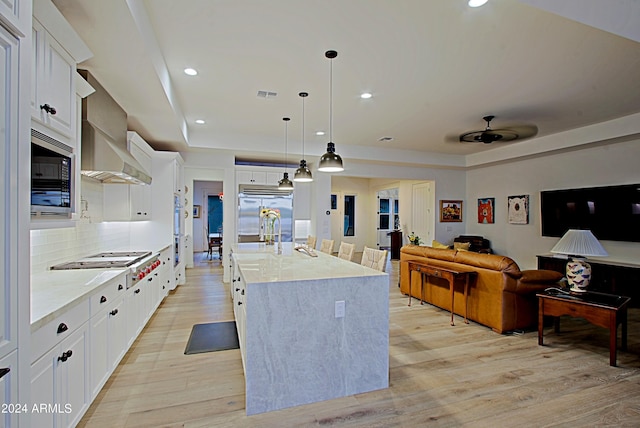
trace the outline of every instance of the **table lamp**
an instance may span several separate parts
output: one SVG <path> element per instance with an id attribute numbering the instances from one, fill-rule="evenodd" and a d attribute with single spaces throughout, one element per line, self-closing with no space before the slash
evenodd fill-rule
<path id="1" fill-rule="evenodd" d="M 593 256 L 608 256 L 607 252 L 590 230 L 569 229 L 565 234 L 551 250 L 552 253 L 564 254 L 568 255 L 568 262 L 566 266 L 566 276 L 571 291 L 580 293 L 586 292 L 591 278 L 591 266 L 584 259 L 584 257 Z"/>

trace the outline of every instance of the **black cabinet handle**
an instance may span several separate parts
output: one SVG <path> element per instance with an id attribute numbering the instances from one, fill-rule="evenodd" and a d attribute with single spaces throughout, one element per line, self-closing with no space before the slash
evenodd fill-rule
<path id="1" fill-rule="evenodd" d="M 60 334 L 68 330 L 68 326 L 64 323 L 60 323 L 57 330 L 57 334 Z"/>
<path id="2" fill-rule="evenodd" d="M 40 105 L 40 108 L 46 112 L 52 115 L 54 115 L 57 113 L 56 109 L 48 104 L 43 104 L 45 105 Z"/>
<path id="3" fill-rule="evenodd" d="M 151 277 L 149 279 L 148 277 L 148 282 L 150 282 L 154 279 Z"/>
<path id="4" fill-rule="evenodd" d="M 118 291 L 121 291 L 123 289 L 123 285 L 121 284 L 119 284 L 118 289 Z"/>
<path id="5" fill-rule="evenodd" d="M 241 290 L 238 288 L 235 289 L 236 292 Z"/>
<path id="6" fill-rule="evenodd" d="M 68 350 L 68 351 L 62 353 L 62 355 L 58 357 L 58 361 L 66 362 L 72 355 L 72 350 Z"/>
<path id="7" fill-rule="evenodd" d="M 242 288 L 241 295 L 245 295 L 245 290 L 243 289 Z"/>
<path id="8" fill-rule="evenodd" d="M 140 289 L 137 289 L 133 292 L 136 294 L 140 293 Z"/>
<path id="9" fill-rule="evenodd" d="M 4 376 L 10 372 L 10 368 L 0 368 L 0 378 L 4 377 Z"/>
<path id="10" fill-rule="evenodd" d="M 238 302 L 238 305 L 242 305 L 242 302 Z"/>
<path id="11" fill-rule="evenodd" d="M 110 315 L 114 316 L 118 314 L 118 309 L 115 309 L 111 311 L 110 314 Z"/>
<path id="12" fill-rule="evenodd" d="M 107 302 L 107 300 L 106 296 L 101 296 L 100 301 L 101 304 Z"/>

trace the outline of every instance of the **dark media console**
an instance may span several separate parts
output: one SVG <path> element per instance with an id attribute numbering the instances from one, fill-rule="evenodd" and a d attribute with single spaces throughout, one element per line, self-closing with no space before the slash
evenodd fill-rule
<path id="1" fill-rule="evenodd" d="M 585 259 L 591 265 L 592 271 L 592 278 L 589 287 L 589 291 L 595 291 L 619 295 L 626 296 L 631 298 L 630 306 L 635 307 L 640 307 L 640 264 L 627 263 L 611 261 Z M 556 271 L 564 274 L 567 262 L 567 258 L 556 257 L 550 254 L 537 255 L 538 265 L 538 269 L 544 269 Z"/>

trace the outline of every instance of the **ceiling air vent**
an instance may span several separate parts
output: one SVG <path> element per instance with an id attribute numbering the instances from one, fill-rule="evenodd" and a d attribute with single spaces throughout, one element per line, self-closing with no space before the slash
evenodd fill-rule
<path id="1" fill-rule="evenodd" d="M 263 98 L 271 98 L 277 96 L 277 92 L 265 91 L 260 90 L 257 92 L 257 96 Z"/>

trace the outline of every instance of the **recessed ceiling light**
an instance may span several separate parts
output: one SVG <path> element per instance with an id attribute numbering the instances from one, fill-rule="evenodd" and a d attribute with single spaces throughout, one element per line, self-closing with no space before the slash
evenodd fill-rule
<path id="1" fill-rule="evenodd" d="M 370 93 L 365 93 L 367 92 L 363 93 L 359 96 L 363 99 L 368 99 L 372 97 L 372 94 Z"/>
<path id="2" fill-rule="evenodd" d="M 199 119 L 195 120 L 195 123 L 198 124 L 203 124 L 207 123 L 205 121 L 201 119 Z"/>
<path id="3" fill-rule="evenodd" d="M 196 70 L 192 68 L 185 68 L 184 71 L 185 74 L 192 76 L 194 76 L 198 74 L 197 70 Z"/>
<path id="4" fill-rule="evenodd" d="M 317 136 L 321 136 L 325 135 L 325 132 L 323 131 L 317 131 L 316 134 Z"/>
<path id="5" fill-rule="evenodd" d="M 479 7 L 485 4 L 489 0 L 469 0 L 467 4 L 471 7 Z"/>

